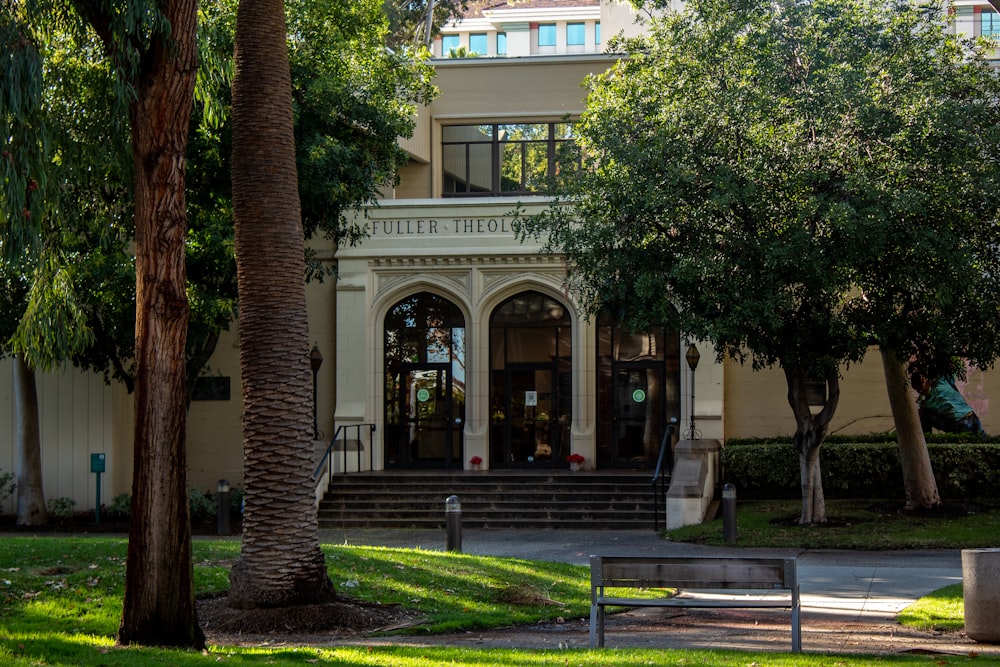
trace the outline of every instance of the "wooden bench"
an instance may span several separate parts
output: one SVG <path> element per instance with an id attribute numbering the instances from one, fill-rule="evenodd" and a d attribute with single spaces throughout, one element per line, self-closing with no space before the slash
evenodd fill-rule
<path id="1" fill-rule="evenodd" d="M 711 557 L 628 557 L 591 555 L 590 560 L 591 585 L 590 648 L 604 647 L 605 606 L 640 607 L 757 608 L 782 608 L 791 609 L 792 652 L 801 652 L 800 601 L 795 558 Z M 647 598 L 622 596 L 620 589 L 655 589 L 659 588 L 677 589 L 677 595 L 670 597 Z M 683 591 L 726 592 L 723 597 L 686 597 Z"/>

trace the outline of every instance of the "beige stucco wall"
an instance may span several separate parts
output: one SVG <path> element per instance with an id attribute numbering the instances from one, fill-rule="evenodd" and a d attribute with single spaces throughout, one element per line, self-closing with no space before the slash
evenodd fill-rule
<path id="1" fill-rule="evenodd" d="M 725 438 L 783 435 L 791 435 L 796 427 L 787 401 L 787 388 L 783 372 L 778 368 L 754 372 L 749 366 L 728 360 L 725 365 Z M 829 432 L 847 435 L 894 431 L 881 360 L 877 349 L 872 349 L 863 362 L 844 369 L 840 385 L 841 397 Z M 994 433 L 1000 426 L 991 413 L 989 397 L 1000 390 L 1000 372 L 969 368 L 966 380 L 957 382 L 958 387 L 980 418 L 987 433 Z"/>

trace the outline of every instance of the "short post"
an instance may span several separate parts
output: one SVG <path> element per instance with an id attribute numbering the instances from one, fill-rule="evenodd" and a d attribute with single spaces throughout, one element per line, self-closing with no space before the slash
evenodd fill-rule
<path id="1" fill-rule="evenodd" d="M 723 486 L 722 491 L 723 527 L 724 538 L 727 543 L 735 543 L 737 540 L 736 497 L 736 489 L 733 484 L 728 483 Z"/>
<path id="2" fill-rule="evenodd" d="M 220 535 L 226 535 L 230 534 L 230 485 L 227 479 L 220 479 L 217 488 L 217 533 Z"/>
<path id="3" fill-rule="evenodd" d="M 461 525 L 461 504 L 457 495 L 450 495 L 445 502 L 446 526 L 446 550 L 450 552 L 461 552 L 462 548 Z"/>
<path id="4" fill-rule="evenodd" d="M 100 524 L 101 490 L 101 474 L 106 472 L 106 454 L 102 453 L 91 453 L 91 472 L 96 474 L 96 492 L 95 515 L 95 524 Z"/>

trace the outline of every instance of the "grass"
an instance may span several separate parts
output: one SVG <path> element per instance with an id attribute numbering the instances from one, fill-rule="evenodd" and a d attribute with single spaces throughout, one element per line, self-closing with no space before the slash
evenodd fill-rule
<path id="1" fill-rule="evenodd" d="M 919 600 L 905 609 L 896 618 L 901 624 L 926 630 L 941 631 L 958 631 L 964 627 L 964 609 L 962 584 L 955 584 L 935 591 Z"/>
<path id="2" fill-rule="evenodd" d="M 745 547 L 765 547 L 823 549 L 827 548 L 869 550 L 956 549 L 1000 545 L 1000 508 L 988 507 L 974 513 L 937 513 L 907 514 L 888 503 L 869 500 L 827 500 L 828 526 L 801 526 L 797 524 L 801 506 L 800 500 L 739 502 L 737 508 L 738 544 Z M 722 518 L 704 524 L 687 526 L 667 532 L 667 538 L 676 541 L 720 545 L 724 545 Z"/>
<path id="3" fill-rule="evenodd" d="M 17 537 L 0 538 L 0 664 L 18 667 L 76 665 L 126 666 L 161 665 L 313 665 L 428 667 L 455 665 L 513 667 L 628 667 L 634 665 L 666 665 L 736 667 L 859 667 L 873 665 L 941 665 L 940 656 L 903 655 L 879 656 L 763 653 L 724 651 L 610 649 L 596 651 L 573 649 L 559 651 L 365 646 L 346 648 L 233 647 L 215 646 L 205 653 L 113 645 L 122 606 L 126 540 L 106 537 Z M 409 549 L 324 545 L 330 577 L 341 592 L 364 600 L 401 604 L 421 611 L 426 621 L 409 632 L 428 633 L 477 629 L 589 615 L 589 576 L 586 566 Z M 882 549 L 907 548 L 955 548 L 1000 543 L 997 511 L 949 519 L 911 517 L 882 511 L 870 503 L 829 501 L 829 513 L 838 525 L 818 529 L 796 526 L 797 502 L 741 503 L 738 510 L 739 544 L 746 546 Z M 239 555 L 238 541 L 198 540 L 194 542 L 195 582 L 198 594 L 227 590 L 229 568 Z M 961 585 L 934 593 L 903 612 L 901 622 L 927 628 L 951 630 L 962 628 Z M 670 539 L 722 543 L 720 521 L 670 532 Z M 972 664 L 976 656 L 947 656 L 946 665 Z"/>

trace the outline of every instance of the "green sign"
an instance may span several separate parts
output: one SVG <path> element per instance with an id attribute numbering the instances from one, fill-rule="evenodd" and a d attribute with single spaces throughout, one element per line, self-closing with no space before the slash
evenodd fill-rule
<path id="1" fill-rule="evenodd" d="M 425 388 L 420 388 L 417 393 L 417 397 L 418 401 L 423 402 L 427 402 L 430 398 L 430 392 Z"/>
<path id="2" fill-rule="evenodd" d="M 643 403 L 646 399 L 646 392 L 642 389 L 635 389 L 632 394 L 632 398 L 635 403 Z"/>

